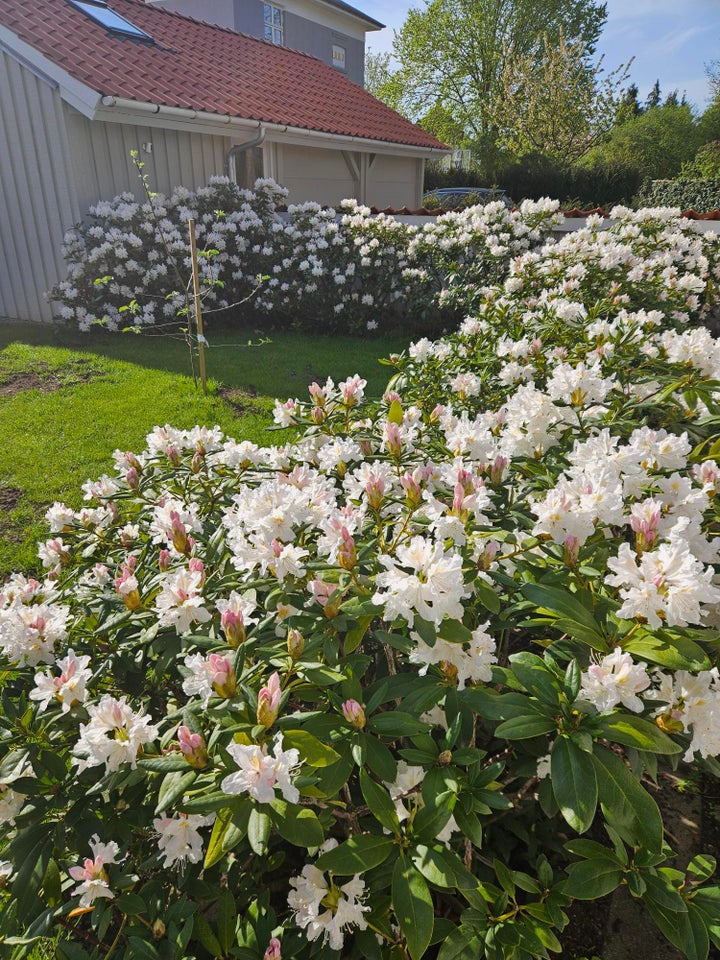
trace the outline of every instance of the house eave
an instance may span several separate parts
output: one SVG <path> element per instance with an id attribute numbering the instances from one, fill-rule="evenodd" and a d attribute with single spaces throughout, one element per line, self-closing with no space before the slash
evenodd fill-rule
<path id="1" fill-rule="evenodd" d="M 112 96 L 103 96 L 93 119 L 114 122 L 138 122 L 141 116 L 143 124 L 179 128 L 194 132 L 211 132 L 231 137 L 243 132 L 256 132 L 259 124 L 265 129 L 268 141 L 305 145 L 312 143 L 334 149 L 351 149 L 427 159 L 444 155 L 450 152 L 447 148 L 422 146 L 334 133 L 268 122 L 260 118 L 253 119 L 133 100 Z"/>
<path id="2" fill-rule="evenodd" d="M 30 70 L 44 82 L 57 88 L 62 99 L 89 119 L 93 118 L 101 99 L 100 93 L 73 77 L 64 69 L 46 57 L 7 28 L 0 24 L 0 50 L 4 51 L 26 69 Z"/>

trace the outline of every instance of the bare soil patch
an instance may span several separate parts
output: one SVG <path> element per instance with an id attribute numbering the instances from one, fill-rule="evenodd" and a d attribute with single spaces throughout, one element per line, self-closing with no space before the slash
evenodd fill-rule
<path id="1" fill-rule="evenodd" d="M 9 513 L 17 507 L 24 492 L 11 486 L 0 486 L 0 511 Z"/>
<path id="2" fill-rule="evenodd" d="M 44 393 L 53 392 L 65 386 L 72 386 L 90 381 L 98 375 L 98 371 L 93 368 L 91 359 L 79 358 L 60 368 L 52 369 L 45 363 L 39 362 L 33 365 L 33 369 L 24 371 L 10 371 L 6 373 L 0 372 L 0 397 L 10 397 L 24 391 L 33 390 L 38 390 Z"/>
<path id="3" fill-rule="evenodd" d="M 254 386 L 250 385 L 244 389 L 235 389 L 227 387 L 221 387 L 218 392 L 220 397 L 233 408 L 234 413 L 239 417 L 249 412 L 264 412 L 264 407 L 257 400 L 257 391 Z"/>

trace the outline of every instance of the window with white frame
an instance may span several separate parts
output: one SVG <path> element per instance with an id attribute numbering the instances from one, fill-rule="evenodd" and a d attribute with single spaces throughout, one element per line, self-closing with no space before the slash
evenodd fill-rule
<path id="1" fill-rule="evenodd" d="M 346 67 L 346 49 L 344 46 L 337 44 L 332 44 L 332 65 L 338 69 L 345 71 Z"/>
<path id="2" fill-rule="evenodd" d="M 264 3 L 264 39 L 275 44 L 283 45 L 284 41 L 283 34 L 283 12 L 281 8 L 269 3 Z"/>

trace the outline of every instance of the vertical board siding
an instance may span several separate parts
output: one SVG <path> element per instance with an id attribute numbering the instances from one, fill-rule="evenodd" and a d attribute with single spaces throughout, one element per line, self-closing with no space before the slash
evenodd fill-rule
<path id="1" fill-rule="evenodd" d="M 69 164 L 68 142 L 63 127 L 62 106 L 57 89 L 5 53 L 0 53 L 0 138 L 6 146 L 0 165 L 0 206 L 5 212 L 5 220 L 0 231 L 0 317 L 40 321 L 52 320 L 52 308 L 43 295 L 63 276 L 64 266 L 60 249 L 64 232 L 79 216 Z"/>
<path id="2" fill-rule="evenodd" d="M 116 122 L 89 121 L 72 107 L 65 105 L 68 129 L 70 133 L 73 167 L 76 172 L 76 187 L 82 215 L 99 200 L 109 200 L 127 190 L 140 199 L 144 199 L 144 192 L 130 152 L 138 150 L 151 190 L 169 195 L 177 185 L 193 189 L 206 185 L 210 176 L 224 174 L 226 155 L 232 141 L 227 137 Z M 152 143 L 151 153 L 142 150 L 143 143 Z"/>

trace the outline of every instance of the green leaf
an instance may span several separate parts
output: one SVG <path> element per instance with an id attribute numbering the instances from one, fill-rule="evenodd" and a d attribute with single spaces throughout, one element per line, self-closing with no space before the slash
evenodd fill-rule
<path id="1" fill-rule="evenodd" d="M 454 791 L 446 791 L 437 796 L 435 805 L 425 804 L 417 813 L 412 824 L 412 837 L 425 841 L 434 840 L 442 831 L 450 820 L 458 794 Z"/>
<path id="2" fill-rule="evenodd" d="M 688 638 L 674 635 L 671 639 L 657 631 L 655 634 L 647 633 L 636 635 L 623 643 L 623 650 L 634 655 L 636 659 L 647 661 L 675 670 L 681 670 L 697 671 L 709 669 L 710 663 L 703 649 L 696 643 Z"/>
<path id="3" fill-rule="evenodd" d="M 218 811 L 209 840 L 204 862 L 204 868 L 207 869 L 215 864 L 245 836 L 247 831 L 237 822 L 232 809 L 226 808 Z"/>
<path id="4" fill-rule="evenodd" d="M 375 614 L 367 614 L 358 618 L 358 626 L 346 632 L 343 642 L 343 649 L 346 656 L 355 651 L 362 641 L 374 619 Z"/>
<path id="5" fill-rule="evenodd" d="M 194 915 L 193 926 L 193 935 L 210 954 L 214 958 L 218 958 L 223 956 L 222 948 L 216 936 L 213 932 L 204 914 L 199 911 Z"/>
<path id="6" fill-rule="evenodd" d="M 476 886 L 477 882 L 454 852 L 443 847 L 417 844 L 411 855 L 413 863 L 427 881 L 438 887 L 449 889 L 468 887 L 472 888 Z"/>
<path id="7" fill-rule="evenodd" d="M 197 772 L 191 769 L 184 772 L 180 771 L 167 773 L 163 779 L 159 789 L 158 798 L 155 810 L 156 815 L 171 811 L 176 801 L 182 797 L 197 777 Z"/>
<path id="8" fill-rule="evenodd" d="M 479 576 L 474 582 L 474 599 L 479 601 L 488 611 L 496 615 L 500 612 L 501 606 L 500 598 L 489 583 Z"/>
<path id="9" fill-rule="evenodd" d="M 385 861 L 392 851 L 395 845 L 392 838 L 370 834 L 362 834 L 350 838 L 331 850 L 321 855 L 316 863 L 319 870 L 327 870 L 340 875 L 347 875 L 359 873 L 372 869 Z"/>
<path id="10" fill-rule="evenodd" d="M 452 619 L 444 619 L 441 623 L 438 629 L 438 636 L 450 642 L 461 643 L 470 643 L 473 638 L 472 631 L 464 625 L 461 621 Z"/>
<path id="11" fill-rule="evenodd" d="M 562 816 L 572 828 L 581 834 L 587 831 L 593 822 L 598 802 L 598 786 L 591 755 L 582 750 L 568 737 L 558 736 L 553 745 L 551 755 L 551 772 L 550 776 L 554 794 Z"/>
<path id="12" fill-rule="evenodd" d="M 122 913 L 132 916 L 147 913 L 147 907 L 143 898 L 137 894 L 132 892 L 125 892 L 118 897 L 113 903 Z"/>
<path id="13" fill-rule="evenodd" d="M 473 935 L 472 931 L 465 928 L 461 925 L 445 939 L 438 955 L 438 960 L 475 960 L 482 956 L 482 947 L 478 937 Z"/>
<path id="14" fill-rule="evenodd" d="M 667 891 L 660 892 L 660 886 L 667 886 L 659 877 L 649 874 L 645 876 L 647 887 L 643 900 L 655 922 L 666 938 L 686 955 L 687 960 L 706 960 L 709 949 L 709 934 L 704 912 L 692 903 L 685 904 L 677 893 L 678 898 L 686 908 L 685 912 L 671 909 L 663 902 L 667 896 Z"/>
<path id="15" fill-rule="evenodd" d="M 362 793 L 372 815 L 390 832 L 395 833 L 399 830 L 399 822 L 394 803 L 386 789 L 375 782 L 362 767 L 359 772 L 359 782 Z"/>
<path id="16" fill-rule="evenodd" d="M 560 691 L 560 681 L 548 668 L 542 659 L 538 656 L 529 652 L 521 652 L 510 656 L 510 662 L 512 671 L 526 690 L 547 703 L 557 704 Z"/>
<path id="17" fill-rule="evenodd" d="M 682 752 L 683 748 L 677 744 L 654 724 L 640 717 L 617 713 L 607 717 L 600 717 L 597 722 L 597 729 L 600 736 L 612 741 L 643 751 L 650 751 L 657 754 L 670 755 Z"/>
<path id="18" fill-rule="evenodd" d="M 267 847 L 271 826 L 271 820 L 268 812 L 262 809 L 258 806 L 254 806 L 251 811 L 248 822 L 248 841 L 252 850 L 259 856 L 264 856 L 267 851 Z"/>
<path id="19" fill-rule="evenodd" d="M 340 755 L 330 747 L 305 730 L 283 730 L 283 749 L 297 749 L 300 753 L 302 759 L 310 766 L 321 768 L 333 765 L 340 759 Z"/>
<path id="20" fill-rule="evenodd" d="M 325 838 L 322 826 L 316 814 L 312 809 L 283 801 L 278 799 L 269 804 L 273 811 L 272 820 L 278 832 L 282 837 L 293 845 L 308 848 L 321 846 Z"/>
<path id="21" fill-rule="evenodd" d="M 236 941 L 235 932 L 237 917 L 237 912 L 233 895 L 226 887 L 221 892 L 218 902 L 217 913 L 217 920 L 218 940 L 225 956 Z"/>
<path id="22" fill-rule="evenodd" d="M 604 808 L 608 822 L 631 847 L 641 843 L 652 852 L 660 852 L 663 844 L 663 826 L 660 812 L 653 798 L 648 794 L 622 760 L 609 750 L 598 746 L 592 756 L 596 772 L 600 800 Z"/>
<path id="23" fill-rule="evenodd" d="M 425 732 L 429 729 L 429 725 L 410 714 L 399 711 L 394 710 L 376 714 L 368 721 L 368 730 L 377 734 L 396 737 L 409 736 Z"/>
<path id="24" fill-rule="evenodd" d="M 598 858 L 569 865 L 567 869 L 568 879 L 563 886 L 563 892 L 569 896 L 579 900 L 593 900 L 598 899 L 610 893 L 619 886 L 623 878 L 623 872 L 616 860 Z"/>
<path id="25" fill-rule="evenodd" d="M 392 880 L 392 907 L 406 941 L 408 951 L 412 960 L 420 960 L 429 945 L 432 938 L 434 919 L 434 909 L 431 895 L 425 880 L 408 857 L 401 855 L 395 863 Z"/>
<path id="26" fill-rule="evenodd" d="M 398 425 L 402 424 L 403 420 L 403 413 L 402 406 L 399 400 L 396 399 L 391 402 L 388 413 L 388 421 Z"/>
<path id="27" fill-rule="evenodd" d="M 511 718 L 499 724 L 495 731 L 495 736 L 509 740 L 516 740 L 528 739 L 555 731 L 557 724 L 553 717 L 545 717 L 538 715 L 532 716 L 526 715 Z"/>
<path id="28" fill-rule="evenodd" d="M 536 605 L 540 614 L 547 614 L 561 619 L 555 625 L 559 629 L 598 650 L 608 653 L 608 642 L 592 614 L 580 601 L 576 595 L 561 589 L 540 584 L 526 583 L 521 588 L 522 595 Z"/>
<path id="29" fill-rule="evenodd" d="M 160 955 L 156 947 L 150 942 L 138 936 L 129 935 L 127 942 L 127 947 L 123 952 L 127 960 L 160 960 Z"/>
<path id="30" fill-rule="evenodd" d="M 175 771 L 186 771 L 188 768 L 188 764 L 181 753 L 177 753 L 164 756 L 141 758 L 138 762 L 138 766 L 153 772 L 164 773 Z"/>
<path id="31" fill-rule="evenodd" d="M 708 854 L 702 853 L 692 858 L 687 868 L 687 873 L 701 881 L 709 879 L 715 872 L 717 865 L 716 858 Z"/>

